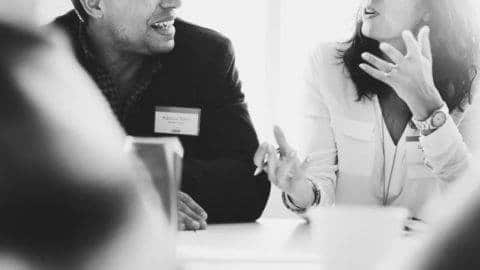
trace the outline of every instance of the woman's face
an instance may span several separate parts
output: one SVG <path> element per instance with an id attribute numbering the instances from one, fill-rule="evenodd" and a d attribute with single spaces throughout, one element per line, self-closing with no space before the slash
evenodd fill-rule
<path id="1" fill-rule="evenodd" d="M 381 42 L 387 42 L 401 37 L 401 33 L 405 30 L 414 30 L 419 23 L 428 20 L 428 12 L 425 4 L 426 0 L 365 0 L 361 10 L 362 14 L 362 28 L 361 30 L 363 35 Z"/>

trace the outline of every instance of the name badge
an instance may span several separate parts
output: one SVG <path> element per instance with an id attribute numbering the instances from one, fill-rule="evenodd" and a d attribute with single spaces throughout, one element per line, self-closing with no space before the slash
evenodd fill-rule
<path id="1" fill-rule="evenodd" d="M 163 107 L 157 106 L 155 109 L 155 125 L 154 129 L 155 133 L 177 135 L 198 136 L 200 131 L 200 123 L 201 109 L 195 108 L 171 107 Z"/>
<path id="2" fill-rule="evenodd" d="M 406 138 L 406 142 L 419 142 L 420 140 L 420 136 L 407 136 Z"/>

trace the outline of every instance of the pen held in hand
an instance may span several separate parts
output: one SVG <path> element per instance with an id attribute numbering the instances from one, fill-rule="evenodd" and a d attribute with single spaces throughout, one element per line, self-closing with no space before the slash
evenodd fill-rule
<path id="1" fill-rule="evenodd" d="M 263 162 L 262 166 L 256 168 L 255 173 L 254 171 L 254 176 L 256 176 L 260 175 L 263 171 L 264 169 L 268 164 L 265 160 L 264 163 Z"/>
<path id="2" fill-rule="evenodd" d="M 254 176 L 257 176 L 261 174 L 263 170 L 263 168 L 259 167 L 257 167 L 254 173 Z"/>
<path id="3" fill-rule="evenodd" d="M 254 176 L 256 176 L 260 175 L 263 171 L 268 165 L 268 153 L 264 158 L 263 164 L 259 167 L 257 167 L 254 173 Z M 278 155 L 281 155 L 281 152 L 280 148 L 277 148 L 276 151 Z"/>

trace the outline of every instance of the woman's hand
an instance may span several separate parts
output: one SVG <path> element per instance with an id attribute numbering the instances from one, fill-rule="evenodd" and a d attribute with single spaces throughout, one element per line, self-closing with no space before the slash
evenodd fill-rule
<path id="1" fill-rule="evenodd" d="M 279 127 L 275 127 L 274 132 L 275 138 L 279 146 L 278 150 L 272 145 L 268 143 L 263 143 L 257 151 L 254 157 L 254 162 L 257 167 L 267 173 L 269 180 L 292 198 L 299 207 L 306 208 L 313 204 L 314 196 L 312 189 L 311 183 L 308 182 L 305 175 L 306 162 L 302 163 L 299 159 L 296 152 L 288 143 L 283 132 Z"/>
<path id="2" fill-rule="evenodd" d="M 432 66 L 432 55 L 429 37 L 429 27 L 425 26 L 420 30 L 417 41 L 410 31 L 403 32 L 402 36 L 408 52 L 405 56 L 394 47 L 386 43 L 381 43 L 380 48 L 382 51 L 393 63 L 388 62 L 369 53 L 362 54 L 362 58 L 372 66 L 365 64 L 360 64 L 360 68 L 368 74 L 392 87 L 400 98 L 407 104 L 416 120 L 422 121 L 428 118 L 434 111 L 439 109 L 444 103 L 437 89 L 434 84 Z"/>

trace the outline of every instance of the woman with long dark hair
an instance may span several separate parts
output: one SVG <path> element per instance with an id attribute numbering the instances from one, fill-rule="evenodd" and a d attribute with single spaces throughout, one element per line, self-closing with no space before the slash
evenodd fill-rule
<path id="1" fill-rule="evenodd" d="M 283 200 L 288 208 L 297 212 L 303 212 L 314 205 L 354 204 L 397 206 L 409 208 L 416 217 L 424 204 L 431 196 L 441 192 L 468 167 L 469 154 L 457 127 L 472 99 L 475 86 L 480 33 L 476 28 L 474 9 L 468 1 L 442 0 L 371 0 L 365 2 L 359 13 L 354 36 L 347 42 L 319 46 L 312 54 L 307 74 L 307 128 L 304 133 L 307 144 L 308 157 L 302 162 L 287 142 L 280 128 L 275 128 L 275 134 L 280 147 L 277 151 L 271 144 L 262 144 L 255 157 L 256 165 L 268 174 L 271 181 L 284 191 Z"/>

